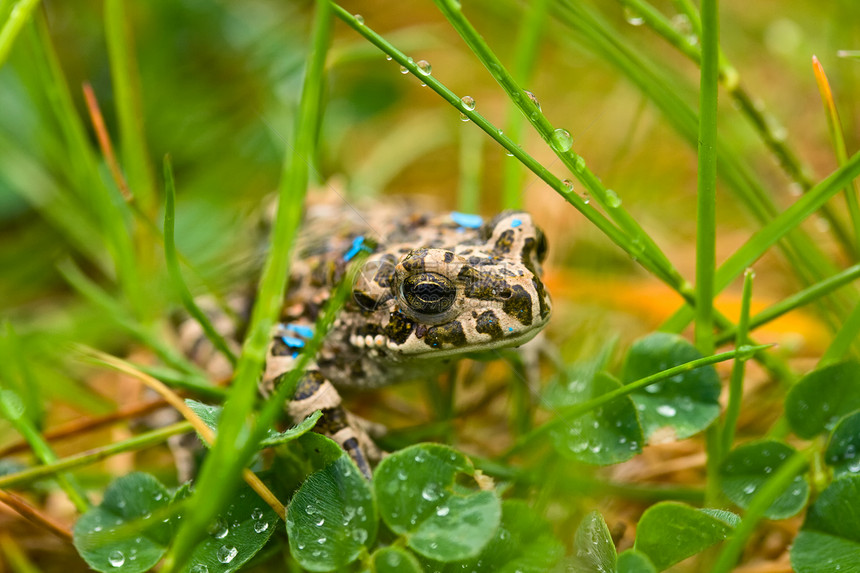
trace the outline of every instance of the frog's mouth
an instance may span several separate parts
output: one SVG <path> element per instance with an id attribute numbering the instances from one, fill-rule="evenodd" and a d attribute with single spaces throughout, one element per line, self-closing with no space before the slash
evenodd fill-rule
<path id="1" fill-rule="evenodd" d="M 543 328 L 548 323 L 549 314 L 543 321 L 536 323 L 529 329 L 494 340 L 484 341 L 478 343 L 459 346 L 446 346 L 434 348 L 427 345 L 427 350 L 415 352 L 406 353 L 410 358 L 421 359 L 433 359 L 472 354 L 479 354 L 485 351 L 506 348 L 518 347 L 532 340 Z"/>

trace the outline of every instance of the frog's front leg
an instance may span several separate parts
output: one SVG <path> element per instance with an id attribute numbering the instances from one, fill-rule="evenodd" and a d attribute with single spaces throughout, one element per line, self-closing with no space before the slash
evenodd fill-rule
<path id="1" fill-rule="evenodd" d="M 380 459 L 380 451 L 357 420 L 342 405 L 342 398 L 333 384 L 324 377 L 314 362 L 310 361 L 299 379 L 292 397 L 285 405 L 285 410 L 296 425 L 318 409 L 323 413 L 313 429 L 337 442 L 356 464 L 359 470 L 370 480 L 371 474 L 370 461 Z M 279 325 L 273 337 L 267 354 L 266 369 L 260 387 L 261 393 L 265 396 L 271 395 L 295 367 L 305 342 L 301 334 L 313 334 L 307 326 Z"/>

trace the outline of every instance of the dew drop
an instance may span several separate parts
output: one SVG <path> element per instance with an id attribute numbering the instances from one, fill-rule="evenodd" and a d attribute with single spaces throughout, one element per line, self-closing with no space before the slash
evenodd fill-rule
<path id="1" fill-rule="evenodd" d="M 194 565 L 190 568 L 189 573 L 208 573 L 208 566 L 202 563 L 199 563 Z"/>
<path id="2" fill-rule="evenodd" d="M 432 70 L 432 66 L 428 61 L 424 60 L 419 60 L 416 64 L 420 73 L 425 76 L 431 75 Z"/>
<path id="3" fill-rule="evenodd" d="M 422 498 L 428 501 L 434 501 L 439 498 L 439 494 L 437 486 L 431 483 L 424 488 L 421 493 Z"/>
<path id="4" fill-rule="evenodd" d="M 325 543 L 327 541 L 327 537 L 323 536 L 320 536 L 316 541 L 317 543 L 321 545 Z"/>
<path id="5" fill-rule="evenodd" d="M 470 121 L 469 117 L 464 114 L 465 113 L 460 112 L 459 116 L 461 121 L 465 122 L 469 122 Z"/>
<path id="6" fill-rule="evenodd" d="M 392 61 L 392 59 L 393 59 L 391 55 L 386 54 L 385 59 L 388 61 Z"/>
<path id="7" fill-rule="evenodd" d="M 471 96 L 466 95 L 461 98 L 461 103 L 463 108 L 470 111 L 474 110 L 476 107 L 476 103 L 475 99 Z"/>
<path id="8" fill-rule="evenodd" d="M 352 531 L 352 536 L 355 541 L 360 544 L 364 544 L 368 537 L 368 532 L 364 529 L 358 528 Z"/>
<path id="9" fill-rule="evenodd" d="M 444 506 L 439 506 L 436 510 L 436 515 L 442 517 L 443 517 L 449 514 L 450 510 L 451 509 L 447 506 L 442 505 Z"/>
<path id="10" fill-rule="evenodd" d="M 635 26 L 640 26 L 644 23 L 644 19 L 642 16 L 629 6 L 624 6 L 624 17 L 628 24 Z"/>
<path id="11" fill-rule="evenodd" d="M 238 553 L 238 551 L 235 547 L 223 545 L 217 550 L 216 555 L 218 561 L 224 564 L 230 563 L 234 559 Z"/>
<path id="12" fill-rule="evenodd" d="M 363 16 L 359 14 L 354 14 L 354 18 L 359 25 L 364 25 L 365 21 Z"/>
<path id="13" fill-rule="evenodd" d="M 586 191 L 582 196 L 583 201 L 586 205 L 590 203 L 590 196 Z"/>
<path id="14" fill-rule="evenodd" d="M 753 484 L 749 484 L 743 488 L 743 492 L 748 495 L 749 495 L 753 494 L 756 490 L 756 486 Z"/>
<path id="15" fill-rule="evenodd" d="M 400 73 L 403 74 L 408 74 L 409 72 L 409 70 L 404 66 L 400 66 Z"/>
<path id="16" fill-rule="evenodd" d="M 210 527 L 208 530 L 209 535 L 217 539 L 221 539 L 227 536 L 229 532 L 228 526 L 224 520 L 219 517 Z"/>
<path id="17" fill-rule="evenodd" d="M 325 524 L 325 519 L 324 518 L 320 518 L 319 520 L 315 522 L 315 525 L 319 527 Z"/>
<path id="18" fill-rule="evenodd" d="M 572 180 L 568 179 L 564 179 L 562 182 L 567 191 L 568 192 L 572 192 L 574 187 L 574 184 Z"/>
<path id="19" fill-rule="evenodd" d="M 558 152 L 566 152 L 571 149 L 573 140 L 570 134 L 567 130 L 559 128 L 554 131 L 551 137 L 550 142 L 553 149 Z"/>
<path id="20" fill-rule="evenodd" d="M 656 410 L 660 415 L 667 417 L 674 417 L 676 414 L 676 410 L 672 405 L 664 404 L 657 407 Z"/>
<path id="21" fill-rule="evenodd" d="M 108 560 L 111 566 L 116 567 L 121 567 L 125 562 L 125 555 L 120 551 L 116 550 L 109 553 Z"/>
<path id="22" fill-rule="evenodd" d="M 541 108 L 540 104 L 535 94 L 527 90 L 524 90 L 524 92 L 528 98 L 532 101 L 539 111 L 542 111 Z"/>
<path id="23" fill-rule="evenodd" d="M 622 200 L 615 191 L 611 189 L 606 189 L 606 203 L 607 207 L 613 208 L 617 208 L 622 204 Z"/>

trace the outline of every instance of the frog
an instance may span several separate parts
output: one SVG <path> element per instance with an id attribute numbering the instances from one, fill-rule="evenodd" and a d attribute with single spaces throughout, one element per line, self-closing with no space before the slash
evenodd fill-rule
<path id="1" fill-rule="evenodd" d="M 295 424 L 318 410 L 323 412 L 314 429 L 336 441 L 365 477 L 371 478 L 372 466 L 382 455 L 369 435 L 369 424 L 352 415 L 344 406 L 339 390 L 376 388 L 433 375 L 464 356 L 496 349 L 521 346 L 535 337 L 548 323 L 553 305 L 542 280 L 542 267 L 547 255 L 547 238 L 528 212 L 507 210 L 489 219 L 458 212 L 405 212 L 396 208 L 382 208 L 367 216 L 349 208 L 309 210 L 294 250 L 289 281 L 278 321 L 272 332 L 259 385 L 262 396 L 270 396 L 294 368 L 314 334 L 316 321 L 355 260 L 362 260 L 348 296 L 315 355 L 309 359 L 284 410 Z M 217 362 L 220 355 L 207 347 L 198 324 L 186 322 L 182 336 L 195 354 L 207 353 Z M 220 317 L 215 324 L 238 349 L 236 328 Z M 223 357 L 209 370 L 226 370 Z M 246 316 L 251 304 L 245 301 L 244 312 Z"/>

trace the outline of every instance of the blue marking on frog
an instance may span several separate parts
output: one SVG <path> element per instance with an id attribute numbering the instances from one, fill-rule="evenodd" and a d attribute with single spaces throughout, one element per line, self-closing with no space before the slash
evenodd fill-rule
<path id="1" fill-rule="evenodd" d="M 289 330 L 293 332 L 306 339 L 312 338 L 314 334 L 314 330 L 312 328 L 302 325 L 290 324 L 285 325 L 285 329 Z"/>
<path id="2" fill-rule="evenodd" d="M 511 223 L 511 227 L 514 228 L 519 227 L 522 223 L 523 222 L 519 219 L 514 219 Z"/>
<path id="3" fill-rule="evenodd" d="M 343 255 L 343 260 L 347 262 L 353 259 L 359 252 L 364 251 L 369 253 L 372 252 L 372 248 L 365 244 L 365 236 L 358 236 L 353 239 L 352 245 L 348 251 Z"/>
<path id="4" fill-rule="evenodd" d="M 483 218 L 479 215 L 456 212 L 451 212 L 450 217 L 454 222 L 462 227 L 469 228 L 480 228 L 483 224 Z"/>

